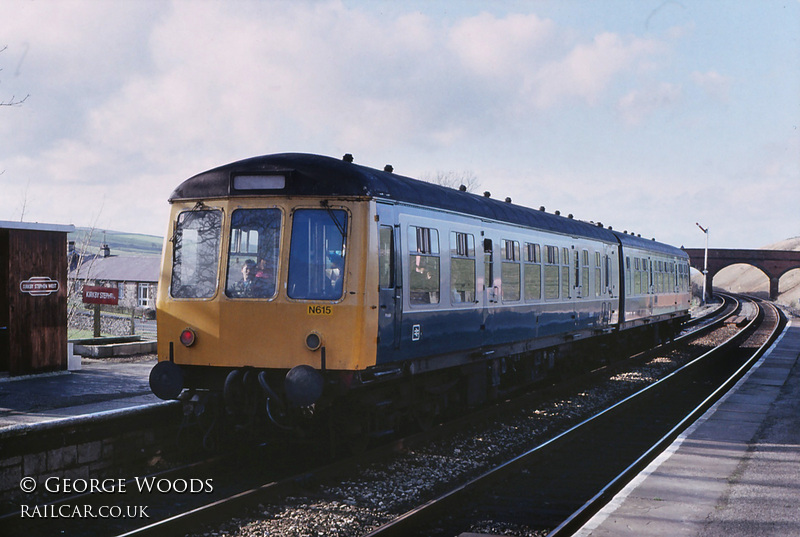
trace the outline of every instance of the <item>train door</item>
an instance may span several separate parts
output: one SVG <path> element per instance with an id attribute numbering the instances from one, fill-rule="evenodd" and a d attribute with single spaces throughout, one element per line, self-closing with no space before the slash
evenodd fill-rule
<path id="1" fill-rule="evenodd" d="M 492 316 L 495 311 L 500 299 L 500 290 L 495 279 L 495 262 L 494 258 L 495 242 L 490 238 L 484 238 L 482 242 L 484 253 L 484 273 L 482 299 L 482 329 L 484 333 L 483 343 L 490 343 L 492 334 L 494 334 L 494 328 L 492 325 Z"/>
<path id="2" fill-rule="evenodd" d="M 612 283 L 611 260 L 608 249 L 604 248 L 602 259 L 601 281 L 602 297 L 603 302 L 602 305 L 601 324 L 605 327 L 610 323 L 612 314 L 612 305 L 611 301 L 612 295 Z"/>
<path id="3" fill-rule="evenodd" d="M 575 293 L 575 298 L 583 298 L 586 292 L 582 286 L 583 281 L 582 276 L 581 254 L 580 249 L 578 249 L 573 246 L 574 252 L 574 280 L 573 284 Z"/>
<path id="4" fill-rule="evenodd" d="M 400 225 L 395 223 L 394 207 L 378 204 L 379 217 L 378 232 L 379 303 L 378 344 L 379 361 L 391 361 L 394 351 L 399 348 L 402 317 L 402 278 L 400 250 Z"/>

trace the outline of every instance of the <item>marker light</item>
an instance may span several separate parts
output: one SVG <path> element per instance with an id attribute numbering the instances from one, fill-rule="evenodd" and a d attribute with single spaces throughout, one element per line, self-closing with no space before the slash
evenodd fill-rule
<path id="1" fill-rule="evenodd" d="M 312 332 L 307 335 L 305 342 L 308 349 L 312 351 L 319 349 L 322 343 L 320 335 L 315 332 Z"/>
<path id="2" fill-rule="evenodd" d="M 196 339 L 196 334 L 193 330 L 189 328 L 185 328 L 180 335 L 180 341 L 184 346 L 189 347 L 195 343 Z"/>

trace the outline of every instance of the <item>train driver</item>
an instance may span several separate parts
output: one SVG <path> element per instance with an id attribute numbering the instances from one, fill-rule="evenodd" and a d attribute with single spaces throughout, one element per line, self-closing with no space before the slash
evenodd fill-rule
<path id="1" fill-rule="evenodd" d="M 233 296 L 241 298 L 266 297 L 270 295 L 268 287 L 262 278 L 256 278 L 256 265 L 255 261 L 251 259 L 247 259 L 242 267 L 242 280 L 236 283 L 234 287 L 234 291 Z"/>

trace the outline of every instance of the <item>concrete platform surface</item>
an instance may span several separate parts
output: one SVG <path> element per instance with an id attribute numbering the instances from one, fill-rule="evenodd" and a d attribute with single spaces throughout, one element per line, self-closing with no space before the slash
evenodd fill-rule
<path id="1" fill-rule="evenodd" d="M 582 537 L 638 536 L 705 537 L 800 536 L 800 360 L 800 323 L 796 318 L 787 328 L 780 339 L 739 383 L 575 534 Z"/>
<path id="2" fill-rule="evenodd" d="M 151 391 L 149 385 L 149 374 L 157 359 L 154 354 L 121 359 L 82 359 L 82 366 L 80 370 L 15 378 L 11 377 L 0 379 L 0 431 L 10 427 L 48 422 L 108 411 L 130 408 L 162 402 Z"/>

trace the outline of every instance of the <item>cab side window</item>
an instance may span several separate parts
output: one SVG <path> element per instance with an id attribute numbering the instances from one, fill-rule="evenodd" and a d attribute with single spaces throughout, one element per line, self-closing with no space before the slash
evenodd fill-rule
<path id="1" fill-rule="evenodd" d="M 393 228 L 389 226 L 381 226 L 379 230 L 379 285 L 381 289 L 394 288 L 394 265 Z"/>

